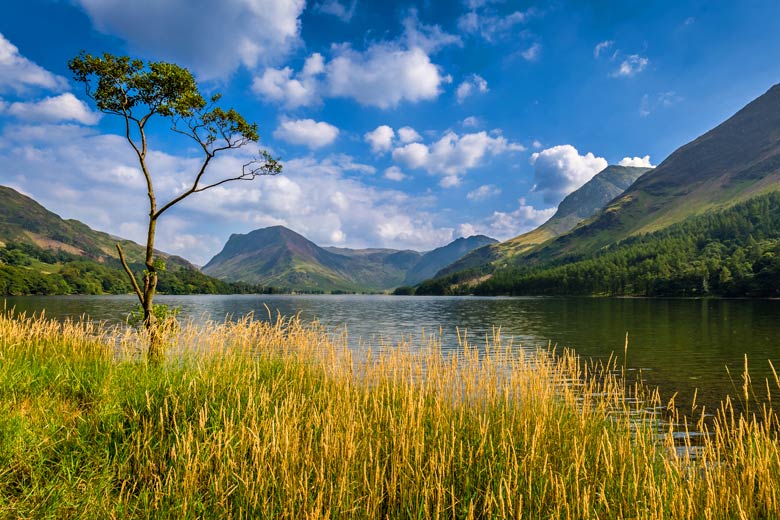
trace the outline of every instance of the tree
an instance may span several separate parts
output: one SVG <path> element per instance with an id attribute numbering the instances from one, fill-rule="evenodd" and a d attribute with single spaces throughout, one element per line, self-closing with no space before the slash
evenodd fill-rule
<path id="1" fill-rule="evenodd" d="M 155 258 L 154 244 L 158 220 L 166 211 L 189 196 L 232 181 L 251 180 L 263 175 L 274 175 L 281 172 L 281 164 L 264 150 L 259 152 L 259 157 L 244 164 L 241 172 L 234 176 L 206 182 L 204 176 L 212 160 L 220 153 L 240 148 L 259 140 L 257 124 L 248 122 L 234 109 L 224 110 L 216 105 L 222 96 L 216 93 L 207 100 L 201 93 L 191 72 L 175 64 L 162 62 L 145 62 L 124 56 L 116 56 L 106 53 L 101 58 L 83 52 L 68 63 L 76 81 L 84 83 L 86 92 L 101 112 L 120 117 L 124 122 L 124 135 L 136 156 L 145 180 L 149 206 L 145 262 L 141 286 L 127 263 L 120 244 L 116 245 L 121 263 L 129 278 L 143 310 L 143 323 L 149 334 L 148 359 L 153 362 L 160 362 L 163 352 L 163 344 L 154 311 L 154 300 L 159 272 L 165 266 Z M 171 130 L 194 141 L 202 155 L 202 160 L 186 190 L 169 200 L 159 204 L 155 193 L 153 177 L 147 162 L 148 146 L 147 132 L 150 122 L 157 117 L 167 119 L 172 123 Z"/>

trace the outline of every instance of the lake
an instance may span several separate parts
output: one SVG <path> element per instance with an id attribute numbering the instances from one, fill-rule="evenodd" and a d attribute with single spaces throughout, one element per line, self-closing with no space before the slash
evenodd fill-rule
<path id="1" fill-rule="evenodd" d="M 521 297 L 516 298 L 368 296 L 360 295 L 267 295 L 199 296 L 159 296 L 157 302 L 180 307 L 184 317 L 219 320 L 254 312 L 258 319 L 268 319 L 268 310 L 286 315 L 299 314 L 304 321 L 317 320 L 331 329 L 348 328 L 351 345 L 358 349 L 366 343 L 375 344 L 378 336 L 390 341 L 404 339 L 419 340 L 422 331 L 437 332 L 442 329 L 443 349 L 457 348 L 456 327 L 467 332 L 471 341 L 477 342 L 496 327 L 501 327 L 502 335 L 526 347 L 546 346 L 550 342 L 561 347 L 570 347 L 587 358 L 607 359 L 613 351 L 622 359 L 626 332 L 629 336 L 627 368 L 633 372 L 641 370 L 645 381 L 660 388 L 664 400 L 679 391 L 676 404 L 689 407 L 694 389 L 698 389 L 697 402 L 713 407 L 728 394 L 739 395 L 735 388 L 741 388 L 744 356 L 748 356 L 751 376 L 758 386 L 771 372 L 768 359 L 780 369 L 780 300 L 731 300 Z M 54 318 L 89 316 L 94 319 L 120 323 L 138 301 L 132 296 L 69 296 L 65 297 L 7 297 L 7 306 L 31 313 L 45 309 L 47 316 Z M 733 382 L 729 379 L 726 367 L 731 371 Z"/>

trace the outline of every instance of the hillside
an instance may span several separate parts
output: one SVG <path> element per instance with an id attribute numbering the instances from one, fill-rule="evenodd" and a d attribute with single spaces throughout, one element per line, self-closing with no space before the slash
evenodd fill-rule
<path id="1" fill-rule="evenodd" d="M 640 177 L 652 168 L 647 168 L 610 165 L 596 175 L 584 185 L 567 196 L 559 205 L 555 214 L 547 221 L 536 229 L 506 241 L 475 250 L 431 276 L 445 276 L 467 269 L 476 268 L 486 264 L 498 263 L 525 252 L 540 244 L 566 233 L 588 218 L 594 215 L 611 201 L 620 195 Z"/>
<path id="2" fill-rule="evenodd" d="M 772 197 L 763 198 L 780 190 L 780 86 L 775 85 L 722 124 L 675 151 L 655 169 L 643 175 L 624 192 L 591 218 L 559 237 L 531 248 L 499 268 L 487 261 L 428 283 L 417 292 L 481 292 L 493 294 L 565 293 L 648 294 L 706 294 L 712 285 L 712 264 L 720 265 L 721 253 L 715 254 L 707 246 L 720 250 L 734 248 L 737 256 L 745 254 L 746 247 L 752 252 L 752 268 L 762 270 L 763 254 L 771 261 L 775 254 L 774 220 L 763 218 L 759 222 L 767 242 L 759 247 L 751 227 L 741 222 L 759 217 L 745 213 L 745 208 L 758 210 L 769 204 L 773 211 L 780 211 Z M 653 256 L 669 244 L 662 233 L 674 229 L 677 247 L 684 253 L 682 262 L 669 267 L 669 262 L 660 262 L 663 267 L 654 272 Z M 699 230 L 711 218 L 731 218 L 728 210 L 736 205 L 739 209 L 734 217 L 739 224 L 731 224 L 731 242 Z M 673 288 L 658 289 L 638 288 L 632 283 L 619 280 L 625 274 L 635 279 L 646 279 L 651 274 L 661 280 L 674 278 Z M 753 295 L 771 293 L 771 288 L 764 285 L 760 278 L 757 286 L 741 285 L 741 289 L 718 289 L 717 294 Z M 602 255 L 616 248 L 624 248 L 636 243 L 644 244 L 642 253 L 621 249 L 617 257 L 606 261 Z M 691 274 L 691 265 L 698 265 L 702 261 L 708 262 L 706 272 L 700 269 L 682 281 L 666 271 Z M 611 283 L 603 278 L 589 288 L 582 280 L 597 280 L 603 271 L 614 273 Z M 726 265 L 725 278 L 731 278 L 734 265 Z M 627 267 L 627 262 L 636 257 L 638 265 Z M 615 260 L 617 267 L 604 268 Z M 751 206 L 753 199 L 765 202 Z M 737 262 L 736 267 L 744 271 L 745 267 Z M 687 243 L 681 233 L 690 235 Z"/>
<path id="3" fill-rule="evenodd" d="M 119 262 L 115 244 L 121 243 L 134 272 L 142 272 L 145 248 L 134 242 L 118 238 L 90 228 L 77 220 L 64 220 L 32 199 L 8 187 L 0 186 L 0 295 L 51 294 L 120 294 L 132 292 L 132 288 Z M 158 251 L 159 256 L 166 260 L 167 270 L 160 274 L 158 288 L 161 293 L 187 294 L 192 293 L 218 293 L 256 291 L 255 287 L 231 285 L 204 275 L 185 259 Z"/>
<path id="4" fill-rule="evenodd" d="M 723 123 L 691 142 L 679 148 L 653 170 L 639 179 L 611 203 L 591 221 L 558 240 L 549 243 L 537 253 L 540 258 L 552 258 L 574 253 L 584 254 L 629 237 L 661 229 L 695 215 L 700 215 L 715 209 L 722 209 L 761 194 L 780 189 L 780 85 L 775 85 Z"/>
<path id="5" fill-rule="evenodd" d="M 416 283 L 472 250 L 494 240 L 487 237 L 472 237 L 459 239 L 450 244 L 426 253 L 408 250 L 378 249 L 354 249 L 318 246 L 301 235 L 281 225 L 252 231 L 247 234 L 235 234 L 230 237 L 222 251 L 209 261 L 202 269 L 206 274 L 225 280 L 258 284 L 299 291 L 350 292 L 372 292 L 388 290 L 412 279 Z"/>
<path id="6" fill-rule="evenodd" d="M 634 236 L 605 248 L 585 258 L 568 257 L 536 266 L 528 265 L 496 270 L 490 278 L 471 286 L 462 284 L 462 279 L 474 278 L 467 272 L 425 282 L 418 287 L 417 294 L 543 295 L 722 296 L 780 296 L 780 191 L 752 198 L 726 209 L 691 217 L 682 222 L 652 233 Z"/>

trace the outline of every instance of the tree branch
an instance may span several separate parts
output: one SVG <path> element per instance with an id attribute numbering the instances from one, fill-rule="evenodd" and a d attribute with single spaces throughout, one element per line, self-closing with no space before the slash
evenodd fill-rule
<path id="1" fill-rule="evenodd" d="M 128 265 L 125 258 L 121 245 L 117 242 L 116 246 L 122 266 L 130 278 L 135 292 L 138 297 L 141 304 L 143 305 L 143 295 L 135 277 Z"/>

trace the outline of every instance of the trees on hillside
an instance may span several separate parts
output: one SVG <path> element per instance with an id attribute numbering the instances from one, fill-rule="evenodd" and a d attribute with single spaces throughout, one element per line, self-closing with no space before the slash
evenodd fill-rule
<path id="1" fill-rule="evenodd" d="M 87 95 L 92 98 L 100 111 L 118 117 L 123 123 L 123 134 L 137 159 L 145 181 L 148 200 L 148 222 L 145 261 L 140 284 L 127 262 L 121 247 L 117 244 L 120 259 L 143 309 L 143 322 L 150 335 L 148 358 L 155 362 L 161 359 L 163 346 L 153 310 L 159 271 L 165 266 L 155 256 L 154 245 L 158 219 L 169 209 L 191 195 L 234 181 L 252 180 L 259 176 L 281 173 L 281 164 L 265 151 L 260 151 L 257 158 L 244 164 L 242 170 L 234 175 L 206 182 L 204 176 L 210 164 L 218 154 L 243 147 L 259 140 L 257 124 L 247 122 L 243 116 L 233 109 L 225 110 L 217 106 L 221 96 L 216 94 L 207 99 L 202 95 L 192 74 L 187 69 L 171 63 L 149 62 L 108 54 L 96 57 L 83 52 L 68 63 L 75 79 L 85 85 Z M 156 118 L 168 119 L 172 125 L 171 130 L 192 140 L 201 154 L 202 161 L 187 181 L 187 188 L 169 200 L 159 201 L 155 189 L 154 176 L 148 164 L 148 131 L 150 123 Z"/>

